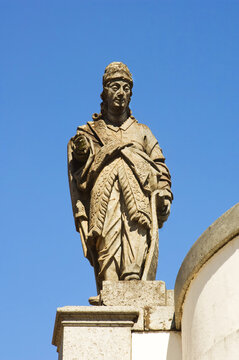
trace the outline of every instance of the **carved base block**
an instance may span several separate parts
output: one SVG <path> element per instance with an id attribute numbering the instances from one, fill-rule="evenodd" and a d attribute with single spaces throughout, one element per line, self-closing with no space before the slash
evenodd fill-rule
<path id="1" fill-rule="evenodd" d="M 135 280 L 131 281 L 120 281 L 116 282 L 110 281 L 103 281 L 103 288 L 100 293 L 101 303 L 107 306 L 127 306 L 144 307 L 172 305 L 172 299 L 173 297 L 172 290 L 167 291 L 166 289 L 165 282 L 161 281 L 140 281 Z M 170 304 L 167 303 L 167 299 L 169 300 Z"/>

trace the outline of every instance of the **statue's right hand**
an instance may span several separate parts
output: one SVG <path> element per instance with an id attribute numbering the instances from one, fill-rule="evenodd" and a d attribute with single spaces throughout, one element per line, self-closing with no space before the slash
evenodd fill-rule
<path id="1" fill-rule="evenodd" d="M 72 146 L 73 152 L 77 155 L 83 155 L 87 154 L 87 153 L 89 149 L 89 144 L 86 137 L 82 134 L 78 134 L 80 135 L 76 135 L 73 139 L 72 137 Z"/>

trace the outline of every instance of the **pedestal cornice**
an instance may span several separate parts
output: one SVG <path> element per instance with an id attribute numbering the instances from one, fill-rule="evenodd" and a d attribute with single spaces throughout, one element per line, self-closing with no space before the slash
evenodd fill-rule
<path id="1" fill-rule="evenodd" d="M 140 311 L 134 308 L 122 306 L 116 307 L 94 306 L 96 307 L 82 306 L 66 306 L 57 308 L 55 324 L 52 342 L 53 345 L 57 346 L 58 352 L 62 341 L 63 328 L 66 326 L 71 327 L 125 327 L 132 328 L 137 321 L 139 316 Z"/>

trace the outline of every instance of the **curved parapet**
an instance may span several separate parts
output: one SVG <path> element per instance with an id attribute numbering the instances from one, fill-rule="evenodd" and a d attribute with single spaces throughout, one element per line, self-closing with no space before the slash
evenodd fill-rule
<path id="1" fill-rule="evenodd" d="M 175 319 L 176 327 L 179 331 L 181 329 L 181 325 L 183 306 L 185 299 L 191 283 L 196 279 L 199 272 L 204 265 L 222 248 L 239 235 L 239 203 L 238 203 L 219 218 L 202 234 L 192 247 L 185 258 L 179 270 L 175 285 Z"/>

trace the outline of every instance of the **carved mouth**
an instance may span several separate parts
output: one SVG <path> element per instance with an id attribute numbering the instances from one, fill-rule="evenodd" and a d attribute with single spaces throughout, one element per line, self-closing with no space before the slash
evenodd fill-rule
<path id="1" fill-rule="evenodd" d="M 120 105 L 124 105 L 125 101 L 124 99 L 115 99 L 115 101 L 114 102 Z"/>

